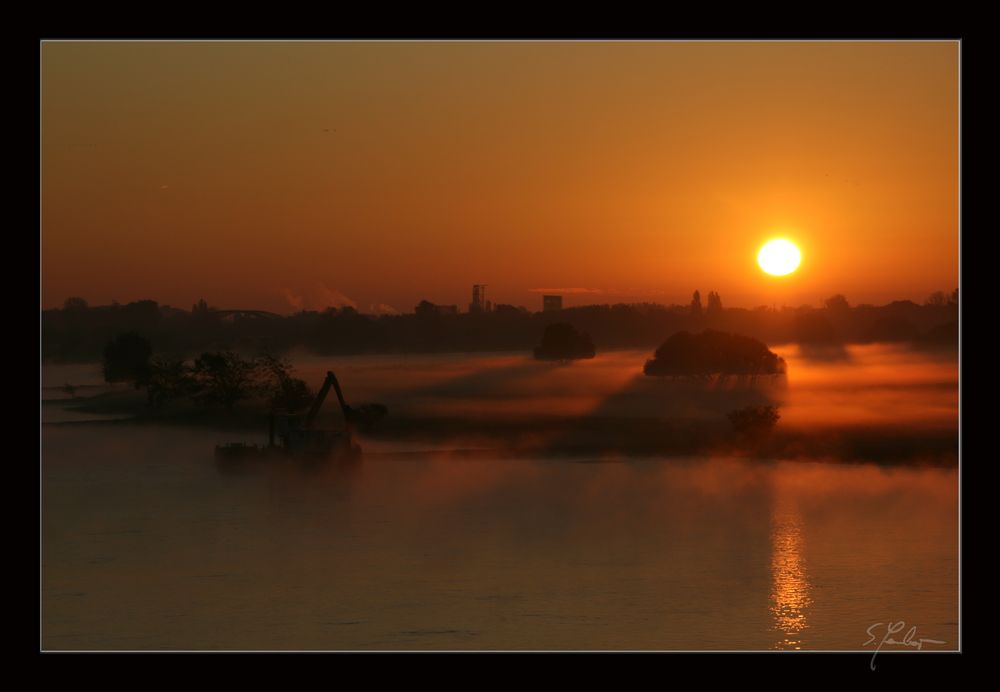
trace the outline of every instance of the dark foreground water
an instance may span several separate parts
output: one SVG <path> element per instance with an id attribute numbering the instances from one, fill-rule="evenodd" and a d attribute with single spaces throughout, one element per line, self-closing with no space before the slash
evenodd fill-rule
<path id="1" fill-rule="evenodd" d="M 312 472 L 277 466 L 237 475 L 219 473 L 212 461 L 212 446 L 233 436 L 200 429 L 112 424 L 43 427 L 41 554 L 42 647 L 55 649 L 864 649 L 872 625 L 903 620 L 921 636 L 946 642 L 926 649 L 958 649 L 958 478 L 954 470 L 714 459 L 512 459 L 499 452 L 463 456 L 440 451 L 398 455 L 372 442 L 360 467 Z"/>

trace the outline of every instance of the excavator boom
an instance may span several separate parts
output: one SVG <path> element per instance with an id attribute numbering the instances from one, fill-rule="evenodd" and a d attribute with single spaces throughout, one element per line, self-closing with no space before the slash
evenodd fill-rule
<path id="1" fill-rule="evenodd" d="M 359 458 L 361 449 L 353 440 L 353 426 L 357 421 L 359 413 L 347 405 L 335 375 L 328 371 L 324 383 L 303 419 L 301 415 L 271 412 L 268 418 L 268 446 L 261 448 L 240 443 L 216 446 L 216 458 L 218 462 L 225 464 L 235 461 L 278 455 L 317 460 L 333 457 L 352 460 Z M 345 419 L 345 427 L 343 431 L 315 429 L 313 425 L 331 387 L 335 391 Z M 281 444 L 274 443 L 277 436 Z"/>
<path id="2" fill-rule="evenodd" d="M 328 371 L 324 383 L 311 406 L 306 416 L 304 423 L 307 428 L 311 427 L 332 385 L 334 389 L 345 418 L 345 422 L 349 422 L 350 410 L 345 401 L 337 379 L 332 371 Z"/>

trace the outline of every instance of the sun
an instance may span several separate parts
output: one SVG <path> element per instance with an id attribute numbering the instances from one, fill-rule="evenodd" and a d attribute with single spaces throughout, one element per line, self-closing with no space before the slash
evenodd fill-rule
<path id="1" fill-rule="evenodd" d="M 757 256 L 758 263 L 763 271 L 769 274 L 779 276 L 790 274 L 799 266 L 801 259 L 801 254 L 798 248 L 791 241 L 784 239 L 776 239 L 768 242 L 762 247 Z"/>

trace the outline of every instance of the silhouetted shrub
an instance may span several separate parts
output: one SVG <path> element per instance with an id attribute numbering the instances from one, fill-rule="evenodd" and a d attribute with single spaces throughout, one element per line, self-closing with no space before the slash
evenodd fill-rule
<path id="1" fill-rule="evenodd" d="M 83 311 L 87 310 L 89 306 L 87 301 L 85 299 L 78 297 L 69 297 L 64 302 L 64 310 L 69 311 Z"/>
<path id="2" fill-rule="evenodd" d="M 254 377 L 255 363 L 251 360 L 244 359 L 234 352 L 227 351 L 215 353 L 204 353 L 195 360 L 192 375 L 195 386 L 194 398 L 196 402 L 205 405 L 220 404 L 230 409 L 239 401 L 251 398 L 256 392 Z"/>
<path id="3" fill-rule="evenodd" d="M 303 380 L 296 378 L 288 377 L 281 380 L 270 390 L 266 394 L 268 403 L 272 408 L 292 412 L 304 409 L 311 403 L 315 395 Z"/>
<path id="4" fill-rule="evenodd" d="M 549 324 L 544 331 L 541 345 L 534 349 L 534 355 L 536 359 L 545 360 L 559 360 L 587 359 L 595 357 L 595 349 L 590 335 L 585 332 L 580 332 L 571 325 L 566 323 Z"/>
<path id="5" fill-rule="evenodd" d="M 648 360 L 644 367 L 644 373 L 649 376 L 684 376 L 707 377 L 714 375 L 744 375 L 748 376 L 769 375 L 784 373 L 786 369 L 785 361 L 769 350 L 765 344 L 750 337 L 710 330 L 697 335 L 682 331 L 671 336 L 656 351 L 653 359 Z"/>
<path id="6" fill-rule="evenodd" d="M 289 362 L 271 354 L 265 354 L 255 359 L 252 376 L 256 393 L 265 398 L 272 409 L 278 409 L 288 412 L 298 411 L 309 406 L 315 396 L 304 381 L 290 375 L 291 366 Z"/>
<path id="7" fill-rule="evenodd" d="M 930 295 L 925 302 L 925 305 L 934 306 L 944 306 L 949 304 L 949 297 L 944 291 L 936 291 Z"/>
<path id="8" fill-rule="evenodd" d="M 193 395 L 197 390 L 191 370 L 182 358 L 156 357 L 150 363 L 150 374 L 146 386 L 149 405 L 159 408 L 170 401 Z"/>
<path id="9" fill-rule="evenodd" d="M 826 308 L 831 311 L 839 311 L 841 312 L 849 310 L 850 306 L 845 296 L 841 294 L 837 294 L 827 299 L 825 303 Z"/>
<path id="10" fill-rule="evenodd" d="M 749 406 L 729 412 L 727 416 L 733 426 L 735 432 L 745 435 L 758 435 L 769 431 L 774 428 L 780 417 L 777 407 L 772 405 L 765 405 L 761 406 Z"/>

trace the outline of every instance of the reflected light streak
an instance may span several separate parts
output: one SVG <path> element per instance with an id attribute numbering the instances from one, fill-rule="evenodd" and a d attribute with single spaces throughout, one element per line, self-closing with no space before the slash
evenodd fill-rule
<path id="1" fill-rule="evenodd" d="M 804 642 L 804 632 L 808 628 L 807 611 L 812 602 L 810 594 L 811 587 L 805 565 L 803 554 L 804 545 L 802 519 L 797 507 L 792 502 L 778 498 L 772 513 L 772 562 L 771 566 L 772 578 L 771 602 L 770 607 L 774 620 L 774 628 L 782 635 L 773 648 L 782 649 L 801 649 Z"/>

